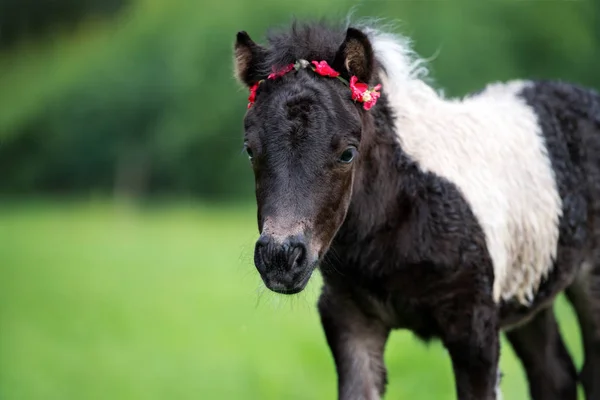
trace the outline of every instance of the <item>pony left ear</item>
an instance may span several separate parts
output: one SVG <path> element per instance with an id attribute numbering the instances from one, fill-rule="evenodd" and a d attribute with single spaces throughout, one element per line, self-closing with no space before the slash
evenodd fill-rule
<path id="1" fill-rule="evenodd" d="M 367 36 L 361 31 L 355 28 L 348 28 L 345 39 L 338 50 L 334 62 L 334 70 L 347 72 L 348 77 L 355 75 L 360 82 L 368 83 L 373 75 L 374 57 L 373 50 L 370 42 Z"/>
<path id="2" fill-rule="evenodd" d="M 255 43 L 245 31 L 241 31 L 237 33 L 235 46 L 234 47 L 235 58 L 234 62 L 235 76 L 239 82 L 248 86 L 249 87 L 253 85 L 260 79 L 258 66 L 260 65 L 266 56 L 267 50 L 263 47 Z"/>

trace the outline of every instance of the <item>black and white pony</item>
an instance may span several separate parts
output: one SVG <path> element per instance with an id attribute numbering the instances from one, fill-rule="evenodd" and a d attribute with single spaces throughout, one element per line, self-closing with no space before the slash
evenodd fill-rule
<path id="1" fill-rule="evenodd" d="M 409 329 L 423 339 L 440 338 L 452 359 L 458 399 L 498 399 L 499 334 L 503 329 L 526 369 L 533 400 L 573 400 L 580 381 L 589 400 L 600 400 L 600 96 L 592 90 L 560 82 L 524 81 L 496 84 L 463 99 L 445 99 L 424 82 L 425 67 L 412 52 L 406 40 L 368 26 L 338 27 L 320 23 L 294 23 L 289 30 L 269 34 L 267 46 L 256 45 L 244 31 L 237 34 L 235 65 L 237 78 L 251 89 L 250 106 L 245 118 L 245 144 L 255 175 L 260 237 L 255 248 L 255 264 L 269 290 L 289 294 L 301 291 L 318 265 L 325 281 L 317 308 L 337 367 L 339 399 L 379 399 L 385 391 L 386 373 L 382 355 L 391 329 Z M 554 298 L 564 290 L 578 315 L 585 349 L 585 363 L 579 375 L 561 337 L 553 311 Z M 319 62 L 327 67 L 324 72 L 317 69 Z"/>

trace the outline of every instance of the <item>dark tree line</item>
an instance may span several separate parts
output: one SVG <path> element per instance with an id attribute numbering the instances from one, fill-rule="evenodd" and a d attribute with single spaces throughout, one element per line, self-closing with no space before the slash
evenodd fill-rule
<path id="1" fill-rule="evenodd" d="M 83 19 L 87 16 L 95 15 L 104 16 L 114 13 L 124 4 L 125 0 L 0 0 L 0 48 L 7 48 L 12 46 L 22 38 L 36 39 L 42 37 L 58 27 L 65 28 L 73 28 Z"/>

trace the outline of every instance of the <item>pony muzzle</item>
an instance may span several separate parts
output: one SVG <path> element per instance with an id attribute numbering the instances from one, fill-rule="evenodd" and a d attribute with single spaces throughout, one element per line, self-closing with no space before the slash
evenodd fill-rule
<path id="1" fill-rule="evenodd" d="M 307 243 L 303 235 L 296 235 L 283 238 L 263 233 L 260 237 L 256 244 L 254 256 L 255 265 L 260 274 L 263 281 L 268 288 L 276 293 L 287 294 L 294 294 L 303 290 L 308 282 L 316 263 L 310 255 Z"/>

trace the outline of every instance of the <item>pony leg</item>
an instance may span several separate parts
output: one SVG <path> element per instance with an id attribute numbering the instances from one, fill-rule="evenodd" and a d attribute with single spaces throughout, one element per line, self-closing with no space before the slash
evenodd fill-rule
<path id="1" fill-rule="evenodd" d="M 379 400 L 384 393 L 387 380 L 383 357 L 384 349 L 390 330 L 380 320 L 366 316 L 351 298 L 344 293 L 334 293 L 332 288 L 325 286 L 319 300 L 318 307 L 327 341 L 334 357 L 338 378 L 338 399 L 343 400 Z"/>
<path id="2" fill-rule="evenodd" d="M 437 322 L 441 329 L 442 340 L 451 358 L 455 377 L 457 396 L 459 400 L 493 400 L 501 398 L 497 386 L 498 381 L 499 339 L 498 314 L 494 304 L 479 303 L 475 302 L 466 307 L 464 302 L 439 308 L 436 313 Z"/>
<path id="3" fill-rule="evenodd" d="M 530 395 L 533 400 L 577 400 L 577 373 L 575 367 L 562 339 L 554 314 L 552 306 L 540 311 L 540 312 L 524 325 L 509 331 L 506 335 L 517 355 L 520 359 L 526 372 L 529 384 Z"/>
<path id="4" fill-rule="evenodd" d="M 580 378 L 586 395 L 586 400 L 600 400 L 600 263 L 595 265 L 584 263 L 577 277 L 571 286 L 566 291 L 567 296 L 574 308 L 578 318 L 583 342 L 584 352 L 584 364 L 580 374 Z"/>

